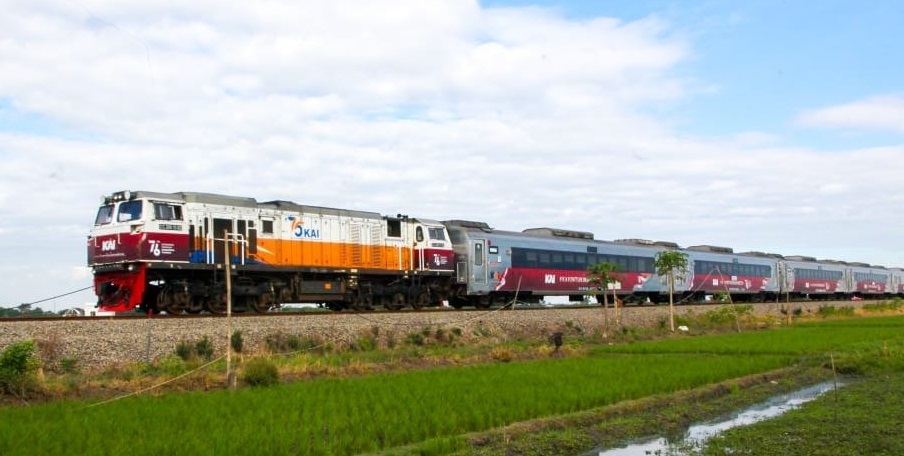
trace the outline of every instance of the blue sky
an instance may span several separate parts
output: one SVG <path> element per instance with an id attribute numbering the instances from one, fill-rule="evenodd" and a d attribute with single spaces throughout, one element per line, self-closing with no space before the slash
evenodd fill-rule
<path id="1" fill-rule="evenodd" d="M 682 133 L 703 136 L 723 136 L 745 131 L 764 131 L 782 134 L 791 144 L 837 147 L 883 145 L 895 140 L 891 135 L 807 128 L 795 125 L 794 118 L 801 112 L 885 93 L 901 94 L 904 66 L 900 60 L 902 36 L 898 26 L 904 17 L 904 9 L 899 2 L 834 0 L 814 2 L 778 0 L 732 1 L 572 1 L 543 0 L 539 1 L 483 1 L 484 5 L 495 7 L 518 6 L 545 6 L 577 20 L 588 20 L 598 16 L 613 16 L 628 22 L 653 15 L 670 23 L 670 33 L 686 38 L 694 49 L 690 58 L 679 69 L 708 92 L 679 102 L 673 113 Z"/>
<path id="2" fill-rule="evenodd" d="M 124 3 L 109 0 L 24 2 L 0 0 L 0 197 L 0 306 L 29 302 L 90 285 L 84 243 L 100 196 L 120 190 L 200 191 L 442 219 L 475 219 L 506 229 L 552 226 L 594 232 L 599 239 L 644 238 L 882 264 L 904 267 L 904 238 L 900 237 L 904 141 L 904 93 L 901 55 L 903 5 L 892 1 L 598 1 L 348 0 L 341 2 L 268 0 L 235 5 L 209 0 L 170 3 L 145 0 Z M 52 304 L 59 307 L 92 300 L 88 292 Z"/>

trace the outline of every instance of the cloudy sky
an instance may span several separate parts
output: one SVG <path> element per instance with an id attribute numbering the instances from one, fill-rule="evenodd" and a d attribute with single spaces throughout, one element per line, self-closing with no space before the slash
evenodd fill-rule
<path id="1" fill-rule="evenodd" d="M 439 219 L 473 219 L 511 230 L 547 226 L 593 231 L 599 239 L 642 238 L 849 260 L 904 267 L 904 28 L 904 4 L 892 1 L 564 0 L 260 0 L 253 2 L 145 0 L 0 0 L 0 213 L 0 306 L 15 306 L 90 286 L 85 244 L 101 195 L 120 190 L 202 191 Z M 90 290 L 37 304 L 50 311 L 92 301 Z"/>

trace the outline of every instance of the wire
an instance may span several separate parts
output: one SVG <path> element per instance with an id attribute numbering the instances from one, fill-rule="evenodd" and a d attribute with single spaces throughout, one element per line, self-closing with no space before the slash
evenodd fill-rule
<path id="1" fill-rule="evenodd" d="M 93 285 L 79 289 L 69 292 L 55 296 L 35 301 L 26 303 L 22 303 L 23 306 L 28 306 L 40 303 L 67 296 L 80 292 L 93 288 Z"/>
<path id="2" fill-rule="evenodd" d="M 195 369 L 163 382 L 145 388 L 134 392 L 119 396 L 100 402 L 88 405 L 82 408 L 82 410 L 104 405 L 123 399 L 141 394 L 148 391 L 159 388 L 173 382 L 202 370 L 225 358 L 225 356 L 220 356 Z"/>

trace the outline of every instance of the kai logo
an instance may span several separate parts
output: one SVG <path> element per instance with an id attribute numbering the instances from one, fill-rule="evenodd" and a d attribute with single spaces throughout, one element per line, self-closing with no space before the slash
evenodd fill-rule
<path id="1" fill-rule="evenodd" d="M 102 241 L 101 246 L 101 251 L 104 252 L 115 251 L 116 249 L 116 240 L 114 239 L 110 239 Z"/>
<path id="2" fill-rule="evenodd" d="M 289 216 L 287 219 L 292 222 L 292 234 L 295 238 L 319 240 L 321 239 L 321 230 L 316 228 L 308 228 L 304 226 L 304 221 L 297 217 L 293 216 Z"/>
<path id="3" fill-rule="evenodd" d="M 545 284 L 555 284 L 556 282 L 556 275 L 554 274 L 545 274 Z"/>

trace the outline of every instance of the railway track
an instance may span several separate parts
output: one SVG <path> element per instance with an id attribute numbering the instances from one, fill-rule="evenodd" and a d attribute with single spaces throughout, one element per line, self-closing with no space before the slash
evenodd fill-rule
<path id="1" fill-rule="evenodd" d="M 263 313 L 248 312 L 232 313 L 232 318 L 275 318 L 296 317 L 308 315 L 391 315 L 444 313 L 466 314 L 505 311 L 531 311 L 581 309 L 600 309 L 601 305 L 596 304 L 564 305 L 546 305 L 516 304 L 513 308 L 509 306 L 486 309 L 456 309 L 449 307 L 417 309 L 359 311 L 352 310 L 334 311 L 326 309 L 317 309 L 267 312 Z M 101 316 L 73 316 L 69 317 L 55 316 L 0 317 L 0 322 L 9 321 L 35 322 L 46 321 L 104 321 L 127 320 L 182 320 L 220 318 L 226 318 L 226 314 L 214 314 L 208 313 L 171 315 L 166 313 L 150 314 L 135 313 Z M 776 302 L 753 303 L 753 306 L 790 304 L 792 306 L 805 304 L 810 305 L 843 307 L 856 303 L 880 302 L 883 300 L 851 301 L 831 301 L 812 300 L 808 301 Z M 732 305 L 728 303 L 680 303 L 676 307 Z M 667 303 L 657 305 L 629 305 L 622 308 L 637 309 L 667 307 Z M 746 305 L 751 303 L 736 303 L 736 305 Z"/>

